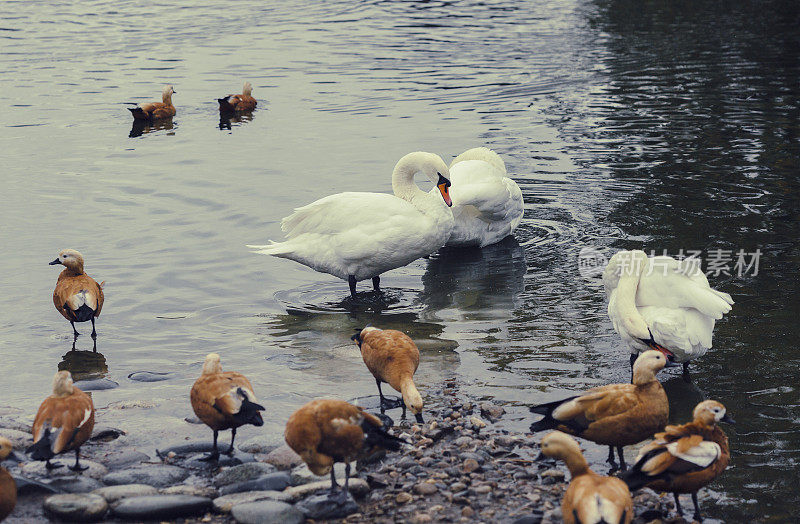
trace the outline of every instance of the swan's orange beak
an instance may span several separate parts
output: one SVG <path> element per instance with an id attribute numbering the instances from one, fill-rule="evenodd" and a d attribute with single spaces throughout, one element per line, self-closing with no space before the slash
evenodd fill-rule
<path id="1" fill-rule="evenodd" d="M 451 186 L 451 182 L 446 178 L 439 173 L 439 178 L 437 184 L 437 186 L 447 206 L 450 207 L 452 206 L 452 201 L 450 197 L 448 188 Z"/>

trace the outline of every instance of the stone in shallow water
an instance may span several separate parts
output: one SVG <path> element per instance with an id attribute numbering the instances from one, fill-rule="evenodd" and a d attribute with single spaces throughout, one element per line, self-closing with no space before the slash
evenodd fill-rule
<path id="1" fill-rule="evenodd" d="M 97 391 L 113 389 L 120 385 L 116 382 L 107 378 L 100 378 L 98 379 L 94 379 L 82 380 L 74 382 L 74 385 L 84 391 Z"/>
<path id="2" fill-rule="evenodd" d="M 155 382 L 168 380 L 172 378 L 176 374 L 169 372 L 159 372 L 141 371 L 137 371 L 129 374 L 127 378 L 134 381 L 145 382 Z"/>
<path id="3" fill-rule="evenodd" d="M 342 502 L 337 493 L 333 498 L 328 494 L 317 494 L 299 502 L 294 506 L 298 509 L 308 518 L 318 520 L 324 520 L 338 518 L 342 518 L 354 513 L 358 512 L 359 508 L 354 499 L 348 494 L 347 498 Z"/>
<path id="4" fill-rule="evenodd" d="M 91 492 L 103 486 L 98 480 L 91 478 L 78 477 L 76 478 L 62 477 L 53 480 L 50 484 L 52 487 L 64 493 L 86 493 Z"/>
<path id="5" fill-rule="evenodd" d="M 213 482 L 215 486 L 219 487 L 228 485 L 257 479 L 270 473 L 274 473 L 277 468 L 272 465 L 264 463 L 253 462 L 251 463 L 243 464 L 226 468 L 213 478 Z"/>
<path id="6" fill-rule="evenodd" d="M 150 466 L 141 466 L 110 473 L 103 478 L 103 482 L 107 485 L 138 484 L 146 484 L 155 487 L 165 487 L 182 481 L 188 477 L 189 472 L 176 466 L 164 465 L 152 465 Z"/>
<path id="7" fill-rule="evenodd" d="M 294 486 L 315 482 L 329 478 L 329 474 L 318 476 L 311 472 L 307 465 L 304 464 L 295 468 L 291 472 L 291 484 Z M 337 479 L 341 479 L 343 481 L 345 474 L 345 463 L 334 463 L 334 472 Z M 352 471 L 355 471 L 356 463 L 351 463 Z"/>
<path id="8" fill-rule="evenodd" d="M 44 502 L 44 508 L 46 513 L 60 519 L 73 522 L 93 522 L 102 519 L 108 509 L 108 504 L 101 496 L 92 494 L 59 494 L 48 497 Z"/>
<path id="9" fill-rule="evenodd" d="M 35 461 L 26 463 L 21 467 L 21 471 L 24 475 L 42 479 L 45 478 L 53 478 L 66 477 L 75 478 L 79 476 L 99 479 L 108 473 L 107 468 L 99 463 L 87 460 L 80 460 L 80 466 L 89 468 L 79 474 L 71 470 L 66 466 L 72 466 L 75 461 L 73 452 L 70 452 L 66 455 L 61 455 L 56 459 L 50 461 L 54 464 L 61 464 L 63 467 L 50 470 L 47 469 L 44 461 Z"/>
<path id="10" fill-rule="evenodd" d="M 286 445 L 282 445 L 269 453 L 264 461 L 275 466 L 279 469 L 284 470 L 290 469 L 303 463 L 303 462 L 299 455 Z"/>
<path id="11" fill-rule="evenodd" d="M 233 507 L 237 505 L 262 500 L 272 500 L 284 502 L 289 502 L 290 498 L 285 492 L 275 491 L 246 491 L 248 492 L 235 493 L 219 497 L 213 500 L 213 507 L 215 512 L 222 513 L 230 513 Z"/>
<path id="12" fill-rule="evenodd" d="M 257 479 L 232 484 L 225 486 L 220 489 L 220 493 L 224 495 L 246 491 L 282 491 L 289 485 L 290 481 L 289 473 L 283 472 L 276 472 L 261 477 Z"/>
<path id="13" fill-rule="evenodd" d="M 128 499 L 123 499 L 115 505 L 112 510 L 115 517 L 132 520 L 150 520 L 173 519 L 185 517 L 192 517 L 203 514 L 211 508 L 211 499 L 204 497 L 194 497 L 190 495 L 148 495 L 141 497 L 132 497 Z"/>
<path id="14" fill-rule="evenodd" d="M 30 432 L 24 432 L 16 429 L 4 428 L 0 428 L 0 437 L 4 437 L 10 441 L 16 450 L 23 450 L 32 444 L 32 437 Z"/>
<path id="15" fill-rule="evenodd" d="M 59 493 L 62 491 L 53 486 L 35 480 L 29 479 L 15 475 L 11 475 L 17 486 L 18 495 L 30 493 Z"/>
<path id="16" fill-rule="evenodd" d="M 152 495 L 156 494 L 157 490 L 151 486 L 143 484 L 127 484 L 125 485 L 109 486 L 100 488 L 93 491 L 93 493 L 101 496 L 109 503 L 113 503 L 121 499 L 139 496 Z"/>
<path id="17" fill-rule="evenodd" d="M 156 450 L 156 454 L 160 457 L 163 458 L 171 452 L 179 456 L 187 456 L 191 454 L 207 452 L 211 452 L 213 448 L 213 442 L 209 441 L 197 441 L 189 443 L 182 442 L 166 446 Z M 225 449 L 221 447 L 220 449 Z"/>
<path id="18" fill-rule="evenodd" d="M 214 499 L 220 496 L 218 490 L 210 486 L 179 484 L 181 485 L 172 486 L 161 489 L 159 492 L 163 494 L 178 494 L 199 496 Z"/>
<path id="19" fill-rule="evenodd" d="M 209 461 L 201 460 L 208 454 L 200 453 L 189 457 L 182 463 L 184 467 L 208 471 L 223 467 L 237 466 L 246 463 L 251 463 L 255 461 L 254 456 L 243 453 L 237 453 L 232 456 L 222 455 L 215 461 Z"/>
<path id="20" fill-rule="evenodd" d="M 244 452 L 253 454 L 258 453 L 269 453 L 278 448 L 283 444 L 279 437 L 272 437 L 265 435 L 259 435 L 246 440 L 237 447 Z"/>
<path id="21" fill-rule="evenodd" d="M 269 523 L 292 524 L 299 524 L 303 522 L 305 518 L 302 512 L 293 506 L 284 502 L 269 500 L 263 500 L 255 502 L 247 503 L 236 505 L 232 508 L 231 514 L 239 524 L 260 524 Z"/>
<path id="22" fill-rule="evenodd" d="M 108 469 L 114 470 L 126 466 L 134 464 L 138 464 L 149 460 L 150 458 L 147 454 L 133 450 L 122 450 L 122 451 L 109 454 L 104 457 L 101 457 L 101 459 Z"/>
<path id="23" fill-rule="evenodd" d="M 329 479 L 323 481 L 315 482 L 288 488 L 283 492 L 293 501 L 299 500 L 306 497 L 310 494 L 325 490 L 330 490 L 331 484 Z M 349 482 L 349 490 L 350 494 L 356 497 L 361 497 L 365 495 L 369 492 L 369 485 L 365 480 L 358 478 L 351 478 Z"/>
<path id="24" fill-rule="evenodd" d="M 112 508 L 114 516 L 124 519 L 139 520 L 149 520 L 170 519 L 202 515 L 212 507 L 210 498 L 185 495 L 150 495 L 123 499 Z"/>
<path id="25" fill-rule="evenodd" d="M 118 438 L 121 436 L 126 434 L 123 430 L 116 428 L 108 426 L 95 426 L 93 433 L 90 439 L 92 441 L 96 441 L 109 442 Z"/>

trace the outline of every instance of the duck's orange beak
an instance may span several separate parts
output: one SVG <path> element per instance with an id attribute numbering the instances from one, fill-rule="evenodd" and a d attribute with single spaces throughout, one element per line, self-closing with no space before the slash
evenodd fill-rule
<path id="1" fill-rule="evenodd" d="M 437 186 L 447 206 L 450 207 L 452 206 L 452 201 L 449 194 L 449 187 L 451 186 L 451 182 L 446 178 L 439 173 L 439 178 L 437 184 Z"/>

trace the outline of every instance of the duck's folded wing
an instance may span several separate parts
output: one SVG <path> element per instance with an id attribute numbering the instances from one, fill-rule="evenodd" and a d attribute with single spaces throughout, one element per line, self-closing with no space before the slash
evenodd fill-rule
<path id="1" fill-rule="evenodd" d="M 592 389 L 582 395 L 563 404 L 553 411 L 553 418 L 560 420 L 574 419 L 580 417 L 585 418 L 588 422 L 624 413 L 638 403 L 638 398 L 635 393 L 635 387 L 629 384 L 614 384 Z"/>

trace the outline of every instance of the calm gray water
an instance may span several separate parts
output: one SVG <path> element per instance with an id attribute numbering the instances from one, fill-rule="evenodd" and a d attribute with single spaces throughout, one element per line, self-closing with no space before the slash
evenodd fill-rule
<path id="1" fill-rule="evenodd" d="M 103 375 L 120 386 L 93 393 L 102 420 L 125 428 L 130 442 L 144 447 L 167 440 L 208 437 L 204 429 L 188 424 L 188 391 L 207 352 L 217 351 L 228 369 L 245 371 L 270 412 L 264 431 L 277 436 L 290 412 L 314 396 L 350 398 L 374 393 L 374 385 L 348 335 L 368 322 L 409 332 L 424 351 L 418 378 L 422 388 L 456 374 L 465 393 L 509 402 L 514 430 L 530 423 L 526 407 L 589 386 L 628 379 L 627 357 L 606 316 L 602 285 L 577 271 L 580 249 L 704 250 L 762 251 L 758 274 L 711 276 L 712 285 L 734 295 L 736 309 L 717 325 L 714 350 L 694 365 L 693 384 L 665 376 L 674 420 L 682 423 L 700 398 L 719 398 L 740 423 L 732 429 L 733 466 L 710 488 L 706 514 L 733 522 L 790 520 L 798 503 L 800 398 L 797 391 L 800 168 L 800 19 L 797 2 L 512 1 L 352 2 L 228 2 L 221 6 L 167 0 L 145 8 L 137 2 L 5 2 L 1 6 L 0 137 L 4 166 L 0 196 L 2 401 L 4 412 L 33 414 L 60 365 L 82 377 Z M 447 250 L 384 275 L 386 307 L 346 312 L 347 284 L 288 261 L 250 253 L 244 245 L 280 238 L 279 221 L 295 207 L 337 191 L 389 191 L 393 163 L 410 150 L 428 150 L 449 158 L 479 144 L 499 151 L 525 194 L 526 214 L 515 240 L 480 250 Z M 98 324 L 100 357 L 70 353 L 71 332 L 50 301 L 58 270 L 46 265 L 65 246 L 84 252 L 88 274 L 106 282 L 106 305 Z M 175 84 L 178 113 L 173 122 L 131 138 L 131 119 L 124 102 L 157 99 L 164 83 Z M 220 129 L 216 98 L 239 90 L 244 79 L 252 82 L 260 108 L 249 118 Z M 136 371 L 164 372 L 167 380 L 145 384 L 126 377 Z M 592 460 L 603 461 L 604 451 L 587 443 Z M 91 339 L 82 335 L 77 349 L 91 349 Z"/>

